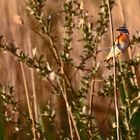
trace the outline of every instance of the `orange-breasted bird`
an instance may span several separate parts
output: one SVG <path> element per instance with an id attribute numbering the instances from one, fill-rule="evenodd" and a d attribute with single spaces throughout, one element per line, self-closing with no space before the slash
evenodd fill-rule
<path id="1" fill-rule="evenodd" d="M 113 59 L 114 53 L 115 50 L 115 57 L 116 57 L 121 53 L 122 53 L 127 49 L 130 44 L 130 40 L 129 33 L 128 29 L 124 26 L 121 27 L 116 30 L 120 32 L 120 35 L 116 37 L 116 38 L 112 47 L 111 48 L 111 49 L 108 55 L 104 61 L 106 61 L 106 62 L 110 60 L 112 57 Z"/>

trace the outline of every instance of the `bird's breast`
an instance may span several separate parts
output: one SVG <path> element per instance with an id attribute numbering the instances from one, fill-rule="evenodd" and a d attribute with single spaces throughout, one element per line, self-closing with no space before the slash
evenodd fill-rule
<path id="1" fill-rule="evenodd" d="M 117 43 L 116 41 L 116 45 L 121 51 L 125 51 L 128 47 L 130 43 L 130 39 L 128 34 L 121 34 L 120 36 L 119 34 L 117 41 L 116 39 Z"/>

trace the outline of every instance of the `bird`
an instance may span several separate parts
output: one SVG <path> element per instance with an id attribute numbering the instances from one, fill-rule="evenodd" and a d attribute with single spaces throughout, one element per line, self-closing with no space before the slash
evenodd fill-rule
<path id="1" fill-rule="evenodd" d="M 107 62 L 111 59 L 112 59 L 114 55 L 114 50 L 115 52 L 115 57 L 116 57 L 121 53 L 125 52 L 130 45 L 130 40 L 129 33 L 128 29 L 124 26 L 122 26 L 117 29 L 116 30 L 117 32 L 118 30 L 120 34 L 118 35 L 113 43 L 113 46 L 112 46 L 110 51 L 108 55 L 105 59 L 104 61 Z"/>

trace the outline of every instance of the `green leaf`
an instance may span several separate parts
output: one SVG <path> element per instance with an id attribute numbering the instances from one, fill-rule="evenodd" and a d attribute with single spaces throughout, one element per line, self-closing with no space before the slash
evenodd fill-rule
<path id="1" fill-rule="evenodd" d="M 140 126 L 140 105 L 133 114 L 130 121 L 130 127 L 132 131 L 135 135 L 137 134 Z"/>

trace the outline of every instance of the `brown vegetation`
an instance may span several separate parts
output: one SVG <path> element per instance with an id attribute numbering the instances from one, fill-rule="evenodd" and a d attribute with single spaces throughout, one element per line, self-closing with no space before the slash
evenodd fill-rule
<path id="1" fill-rule="evenodd" d="M 61 129 L 65 130 L 65 136 L 68 137 L 70 132 L 69 127 L 69 119 L 73 121 L 74 118 L 69 118 L 72 114 L 66 111 L 72 107 L 66 105 L 67 100 L 71 100 L 57 95 L 52 93 L 52 87 L 46 77 L 43 77 L 38 74 L 38 71 L 30 68 L 25 64 L 20 61 L 12 54 L 6 51 L 2 51 L 0 55 L 0 71 L 1 75 L 0 82 L 3 85 L 13 85 L 15 94 L 14 99 L 17 101 L 22 112 L 26 112 L 31 117 L 38 122 L 42 122 L 45 131 L 50 132 L 49 138 L 56 139 L 64 139 L 62 138 L 57 138 L 58 134 L 63 133 Z M 26 8 L 27 4 L 25 0 L 0 0 L 0 35 L 4 35 L 3 41 L 8 44 L 12 43 L 21 51 L 30 56 L 31 58 L 36 54 L 38 57 L 43 54 L 48 64 L 55 72 L 57 71 L 59 66 L 52 54 L 48 46 L 50 45 L 50 38 L 42 33 L 41 37 L 38 33 L 40 29 L 40 25 L 34 16 L 30 15 Z M 112 70 L 108 70 L 105 63 L 103 61 L 107 54 L 111 45 L 110 34 L 109 29 L 101 38 L 101 40 L 98 45 L 99 52 L 96 57 L 96 63 L 91 57 L 86 64 L 86 68 L 88 69 L 95 65 L 100 67 L 96 77 L 91 83 L 86 98 L 83 102 L 87 106 L 86 111 L 87 112 L 93 109 L 92 114 L 96 117 L 97 125 L 103 137 L 110 137 L 110 128 L 108 123 L 113 122 L 115 118 L 114 117 L 115 112 L 113 103 L 110 96 L 98 96 L 98 93 L 103 86 L 104 82 L 112 72 Z M 140 28 L 139 20 L 140 14 L 140 0 L 129 0 L 125 1 L 121 0 L 116 0 L 112 10 L 114 33 L 115 37 L 118 33 L 114 30 L 125 23 L 129 29 L 131 40 Z M 52 33 L 56 38 L 52 45 L 56 46 L 57 53 L 60 55 L 64 45 L 62 39 L 66 36 L 64 26 L 64 13 L 62 13 L 64 1 L 62 0 L 46 0 L 43 9 L 45 20 L 47 21 L 50 14 L 52 19 Z M 22 123 L 23 128 L 28 130 L 30 128 L 26 128 L 26 119 L 17 112 L 12 113 L 12 105 L 7 105 L 4 109 L 8 116 L 11 117 L 13 124 L 4 121 L 5 134 L 5 138 L 9 140 L 13 138 L 20 139 L 31 139 L 33 136 L 27 136 L 25 131 L 21 131 L 21 133 L 16 133 L 15 129 L 18 123 Z M 63 69 L 59 69 L 62 73 L 65 72 L 68 79 L 70 79 L 72 88 L 75 92 L 73 94 L 76 94 L 81 86 L 81 78 L 89 73 L 88 71 L 83 71 L 77 70 L 72 66 L 65 63 L 62 65 Z M 97 0 L 84 0 L 83 7 L 88 13 L 87 22 L 92 23 L 94 28 L 95 30 L 98 24 L 100 8 L 101 1 Z M 73 58 L 74 64 L 77 65 L 80 63 L 80 57 L 83 53 L 83 42 L 79 42 L 82 36 L 82 32 L 74 27 L 72 37 L 71 46 L 73 50 L 70 53 L 71 58 Z M 49 120 L 42 116 L 40 116 L 44 108 L 49 104 L 55 111 L 56 117 L 55 115 L 56 131 L 51 133 L 52 126 L 50 124 Z M 138 44 L 128 49 L 129 60 L 139 55 L 140 51 L 139 44 Z M 140 89 L 140 79 L 139 81 L 140 73 L 138 66 L 137 69 L 133 69 L 133 71 L 136 75 L 135 81 Z M 53 84 L 63 84 L 56 81 L 55 77 L 55 73 L 51 72 L 50 78 Z M 74 98 L 68 94 L 72 94 L 66 87 L 67 98 Z M 76 26 L 82 21 L 75 19 L 74 18 Z M 94 95 L 91 106 L 91 94 Z M 75 123 L 71 123 L 73 129 L 74 127 Z M 78 137 L 76 133 L 76 127 L 74 134 Z M 38 133 L 37 132 L 36 137 L 40 137 Z M 93 35 L 97 32 L 93 30 Z M 94 89 L 92 91 L 92 85 L 94 85 Z M 28 100 L 30 105 L 28 107 Z M 82 3 L 82 0 L 78 1 Z"/>

